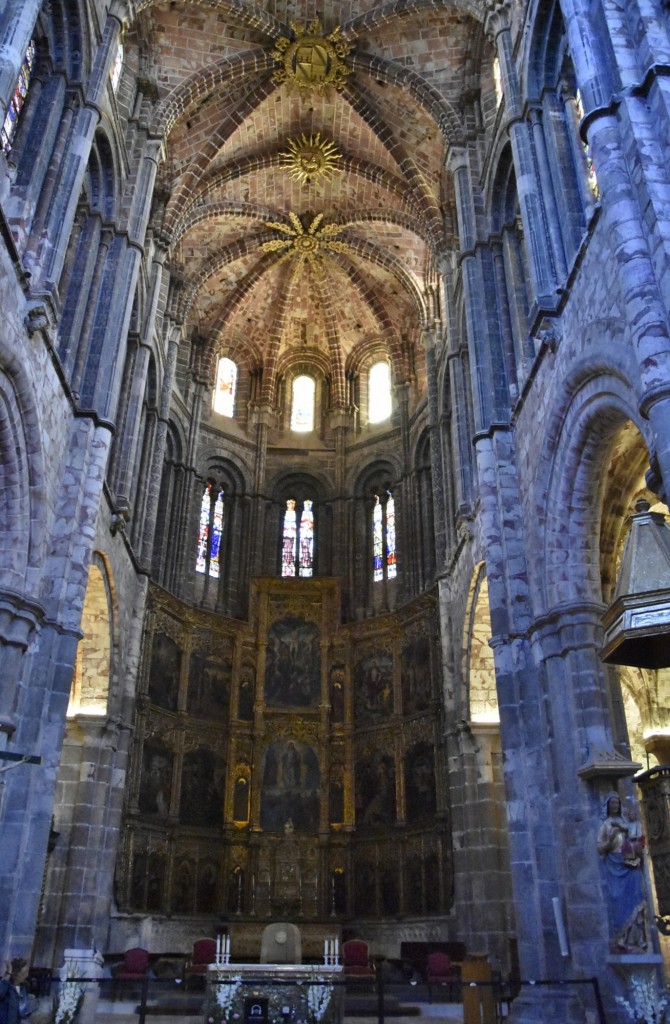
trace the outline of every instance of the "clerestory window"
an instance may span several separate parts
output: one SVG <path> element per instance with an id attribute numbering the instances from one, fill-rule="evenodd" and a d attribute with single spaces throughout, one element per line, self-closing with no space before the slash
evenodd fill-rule
<path id="1" fill-rule="evenodd" d="M 392 394 L 390 365 L 385 361 L 379 361 L 370 367 L 368 382 L 368 418 L 370 423 L 378 423 L 390 418 L 392 410 Z"/>
<path id="2" fill-rule="evenodd" d="M 372 516 L 373 580 L 378 583 L 384 579 L 393 579 L 397 576 L 395 505 L 392 493 L 388 490 L 382 494 L 375 494 Z"/>
<path id="3" fill-rule="evenodd" d="M 309 375 L 299 375 L 294 379 L 292 387 L 291 430 L 302 432 L 309 432 L 314 429 L 315 411 L 315 380 Z"/>
<path id="4" fill-rule="evenodd" d="M 295 498 L 288 498 L 282 524 L 282 562 L 281 571 L 282 577 L 291 578 L 298 576 L 304 578 L 312 577 L 314 572 L 315 528 L 313 506 L 313 501 L 309 499 L 304 500 L 299 510 Z"/>
<path id="5" fill-rule="evenodd" d="M 195 567 L 196 572 L 208 575 L 214 578 L 220 578 L 220 554 L 224 520 L 224 492 L 215 486 L 213 482 L 209 481 L 202 496 Z"/>
<path id="6" fill-rule="evenodd" d="M 237 379 L 237 366 L 230 358 L 222 357 L 218 363 L 216 384 L 213 399 L 213 411 L 221 415 L 232 418 L 234 414 Z"/>

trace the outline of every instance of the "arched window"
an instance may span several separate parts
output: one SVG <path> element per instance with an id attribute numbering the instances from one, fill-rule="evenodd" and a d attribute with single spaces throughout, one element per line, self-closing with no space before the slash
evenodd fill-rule
<path id="1" fill-rule="evenodd" d="M 312 577 L 314 569 L 314 523 L 313 502 L 309 498 L 303 501 L 299 521 L 295 498 L 289 498 L 286 502 L 286 508 L 283 519 L 282 536 L 282 564 L 281 571 L 282 577 L 293 577 L 297 575 L 304 578 Z"/>
<path id="2" fill-rule="evenodd" d="M 199 573 L 205 574 L 218 579 L 220 575 L 220 547 L 223 528 L 224 502 L 224 492 L 218 489 L 213 482 L 209 481 L 203 494 L 201 505 L 195 570 Z"/>
<path id="3" fill-rule="evenodd" d="M 379 423 L 389 418 L 392 411 L 391 377 L 389 364 L 384 360 L 372 365 L 369 372 L 369 383 L 368 418 L 370 423 Z"/>
<path id="4" fill-rule="evenodd" d="M 496 107 L 499 107 L 503 97 L 503 88 L 500 61 L 496 54 L 493 61 L 492 71 L 493 77 L 496 100 Z"/>
<path id="5" fill-rule="evenodd" d="M 372 517 L 373 575 L 374 582 L 381 582 L 384 578 L 393 579 L 397 575 L 396 552 L 395 515 L 394 500 L 391 491 L 387 491 L 382 496 L 375 494 Z"/>
<path id="6" fill-rule="evenodd" d="M 123 42 L 118 42 L 114 63 L 110 72 L 110 76 L 113 93 L 117 91 L 120 81 L 123 66 L 124 52 Z"/>
<path id="7" fill-rule="evenodd" d="M 11 149 L 18 125 L 20 114 L 26 98 L 34 70 L 36 51 L 34 41 L 31 40 L 22 63 L 14 93 L 10 101 L 1 133 L 1 141 L 4 152 L 9 153 Z"/>
<path id="8" fill-rule="evenodd" d="M 599 188 L 596 175 L 595 167 L 590 148 L 587 142 L 582 142 L 586 166 L 587 178 L 588 184 L 595 198 L 599 199 Z M 578 119 L 581 123 L 584 117 L 584 110 L 583 103 L 580 91 L 577 89 L 575 92 L 575 107 Z"/>
<path id="9" fill-rule="evenodd" d="M 232 418 L 234 414 L 235 398 L 237 378 L 237 366 L 231 359 L 224 357 L 219 360 L 218 364 L 216 385 L 213 400 L 213 408 L 215 413 Z"/>
<path id="10" fill-rule="evenodd" d="M 314 430 L 315 406 L 315 380 L 307 375 L 299 375 L 294 379 L 292 389 L 291 429 L 295 431 L 308 432 Z"/>

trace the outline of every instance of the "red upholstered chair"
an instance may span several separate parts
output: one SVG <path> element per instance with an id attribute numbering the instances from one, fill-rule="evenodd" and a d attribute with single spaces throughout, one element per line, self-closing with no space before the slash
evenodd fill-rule
<path id="1" fill-rule="evenodd" d="M 150 954 L 147 950 L 139 947 L 135 947 L 125 951 L 123 961 L 117 966 L 112 968 L 112 976 L 118 980 L 135 980 L 142 979 L 146 976 L 148 971 Z"/>
<path id="2" fill-rule="evenodd" d="M 345 978 L 365 978 L 370 979 L 374 978 L 374 970 L 370 962 L 368 942 L 357 939 L 350 939 L 343 943 L 342 950 L 342 961 Z"/>
<path id="3" fill-rule="evenodd" d="M 445 985 L 449 986 L 449 997 L 452 993 L 452 987 L 458 984 L 460 979 L 457 970 L 452 964 L 450 957 L 446 954 L 442 952 L 437 951 L 429 954 L 426 961 L 426 980 L 429 990 L 429 996 L 432 1003 L 432 986 L 439 985 Z"/>
<path id="4" fill-rule="evenodd" d="M 209 938 L 202 938 L 194 941 L 192 948 L 192 955 L 185 968 L 185 979 L 187 984 L 194 978 L 206 976 L 208 965 L 213 964 L 216 959 L 216 940 Z"/>

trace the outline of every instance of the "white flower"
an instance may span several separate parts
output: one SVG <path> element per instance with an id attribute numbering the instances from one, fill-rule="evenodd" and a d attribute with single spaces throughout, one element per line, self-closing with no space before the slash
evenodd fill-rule
<path id="1" fill-rule="evenodd" d="M 650 973 L 631 973 L 629 992 L 630 1000 L 620 996 L 616 996 L 616 1001 L 626 1009 L 632 1024 L 666 1024 L 667 1019 L 668 995 L 664 992 L 659 992 L 654 975 Z"/>
<path id="2" fill-rule="evenodd" d="M 54 1020 L 54 1024 L 71 1024 L 75 1019 L 83 992 L 83 988 L 79 981 L 80 976 L 78 963 L 72 959 L 65 962 L 65 977 L 60 983 Z"/>
<path id="3" fill-rule="evenodd" d="M 222 1017 L 227 1018 L 229 1015 L 234 1003 L 235 997 L 242 983 L 241 975 L 236 975 L 215 985 L 216 993 L 216 1004 L 221 1013 Z"/>
<path id="4" fill-rule="evenodd" d="M 307 1004 L 311 1019 L 315 1024 L 319 1024 L 328 1009 L 332 992 L 332 985 L 325 982 L 323 978 L 314 978 L 307 987 Z"/>

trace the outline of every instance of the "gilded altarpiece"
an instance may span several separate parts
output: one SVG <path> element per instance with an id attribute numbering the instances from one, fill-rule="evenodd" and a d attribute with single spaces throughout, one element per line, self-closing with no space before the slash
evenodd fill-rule
<path id="1" fill-rule="evenodd" d="M 153 587 L 139 686 L 117 892 L 120 912 L 206 916 L 215 922 L 236 921 L 240 953 L 244 953 L 244 925 L 273 918 L 302 921 L 417 918 L 446 913 L 451 903 L 451 851 L 448 788 L 440 746 L 443 729 L 435 603 L 430 594 L 401 611 L 369 621 L 341 625 L 339 581 L 331 578 L 306 580 L 257 579 L 253 586 L 249 620 L 243 623 L 187 606 Z"/>

